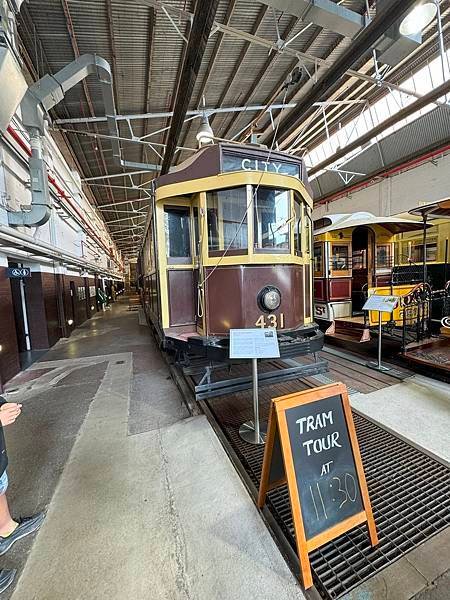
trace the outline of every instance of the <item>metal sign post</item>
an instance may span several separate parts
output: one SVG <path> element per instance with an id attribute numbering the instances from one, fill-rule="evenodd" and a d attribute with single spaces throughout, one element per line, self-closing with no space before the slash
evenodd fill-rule
<path id="1" fill-rule="evenodd" d="M 381 359 L 382 355 L 382 316 L 383 312 L 391 314 L 397 305 L 398 303 L 399 297 L 395 296 L 387 296 L 372 294 L 367 300 L 362 309 L 377 312 L 378 312 L 378 351 L 377 362 L 371 361 L 365 364 L 369 367 L 377 370 L 383 372 L 391 370 L 389 367 L 382 365 Z"/>
<path id="2" fill-rule="evenodd" d="M 252 362 L 253 406 L 253 419 L 242 424 L 239 430 L 239 433 L 242 439 L 251 444 L 264 444 L 267 430 L 265 425 L 261 425 L 259 417 L 258 374 L 258 358 L 278 358 L 280 356 L 276 329 L 234 329 L 230 330 L 230 359 L 243 359 L 250 358 Z"/>

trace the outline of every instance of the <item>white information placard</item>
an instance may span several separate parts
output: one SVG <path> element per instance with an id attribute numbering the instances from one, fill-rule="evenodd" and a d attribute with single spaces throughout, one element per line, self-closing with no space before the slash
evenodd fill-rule
<path id="1" fill-rule="evenodd" d="M 363 310 L 368 310 L 382 312 L 392 313 L 397 305 L 399 300 L 399 296 L 393 296 L 372 294 L 367 300 L 363 307 Z"/>
<path id="2" fill-rule="evenodd" d="M 230 329 L 230 358 L 235 359 L 272 358 L 279 358 L 280 356 L 277 334 L 276 330 L 272 328 L 257 328 L 253 329 Z"/>

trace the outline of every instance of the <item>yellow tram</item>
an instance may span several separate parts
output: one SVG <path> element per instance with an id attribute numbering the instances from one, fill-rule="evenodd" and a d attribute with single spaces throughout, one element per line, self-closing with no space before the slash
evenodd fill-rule
<path id="1" fill-rule="evenodd" d="M 313 319 L 312 288 L 312 202 L 303 161 L 299 158 L 255 145 L 236 145 L 221 143 L 203 147 L 190 158 L 154 181 L 154 196 L 139 262 L 141 295 L 146 314 L 166 348 L 201 355 L 211 360 L 223 360 L 228 357 L 229 330 L 233 328 L 274 327 L 278 329 L 281 356 L 306 354 L 318 351 L 323 346 L 323 336 Z"/>
<path id="2" fill-rule="evenodd" d="M 405 281 L 405 285 L 394 285 L 392 275 L 395 262 L 396 236 L 408 232 L 416 232 L 421 230 L 423 225 L 413 220 L 394 217 L 377 217 L 370 213 L 356 212 L 352 214 L 335 214 L 329 215 L 314 222 L 314 282 L 315 318 L 328 326 L 326 334 L 335 335 L 338 323 L 343 335 L 354 332 L 361 335 L 360 342 L 369 340 L 362 308 L 368 294 L 376 293 L 403 296 L 411 291 L 416 283 Z M 388 320 L 401 321 L 401 306 L 393 316 L 385 315 Z M 370 312 L 368 325 L 375 325 L 378 317 Z"/>

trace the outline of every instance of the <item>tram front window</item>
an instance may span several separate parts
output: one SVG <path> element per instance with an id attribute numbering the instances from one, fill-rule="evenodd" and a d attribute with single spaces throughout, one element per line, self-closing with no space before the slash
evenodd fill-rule
<path id="1" fill-rule="evenodd" d="M 245 187 L 215 191 L 207 193 L 208 247 L 210 256 L 215 256 L 227 250 L 229 254 L 247 254 L 248 244 L 247 215 L 247 195 Z"/>
<path id="2" fill-rule="evenodd" d="M 260 187 L 255 193 L 254 204 L 254 245 L 255 249 L 267 252 L 278 252 L 289 253 L 289 233 L 290 229 L 289 225 L 290 213 L 290 192 L 286 190 L 278 190 L 271 188 Z"/>
<path id="3" fill-rule="evenodd" d="M 191 262 L 191 253 L 190 230 L 189 226 L 190 220 L 190 211 L 189 207 L 165 207 L 164 211 L 166 242 L 166 252 L 168 264 L 185 263 Z"/>

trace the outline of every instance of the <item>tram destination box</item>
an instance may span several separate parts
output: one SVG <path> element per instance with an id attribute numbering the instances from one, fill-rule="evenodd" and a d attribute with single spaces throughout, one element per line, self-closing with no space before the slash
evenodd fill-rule
<path id="1" fill-rule="evenodd" d="M 308 553 L 356 526 L 367 522 L 371 542 L 374 546 L 378 540 L 346 388 L 342 383 L 336 383 L 274 399 L 271 405 L 261 481 L 258 500 L 259 508 L 264 505 L 267 492 L 287 482 L 288 486 L 304 588 L 311 587 L 312 581 Z"/>

